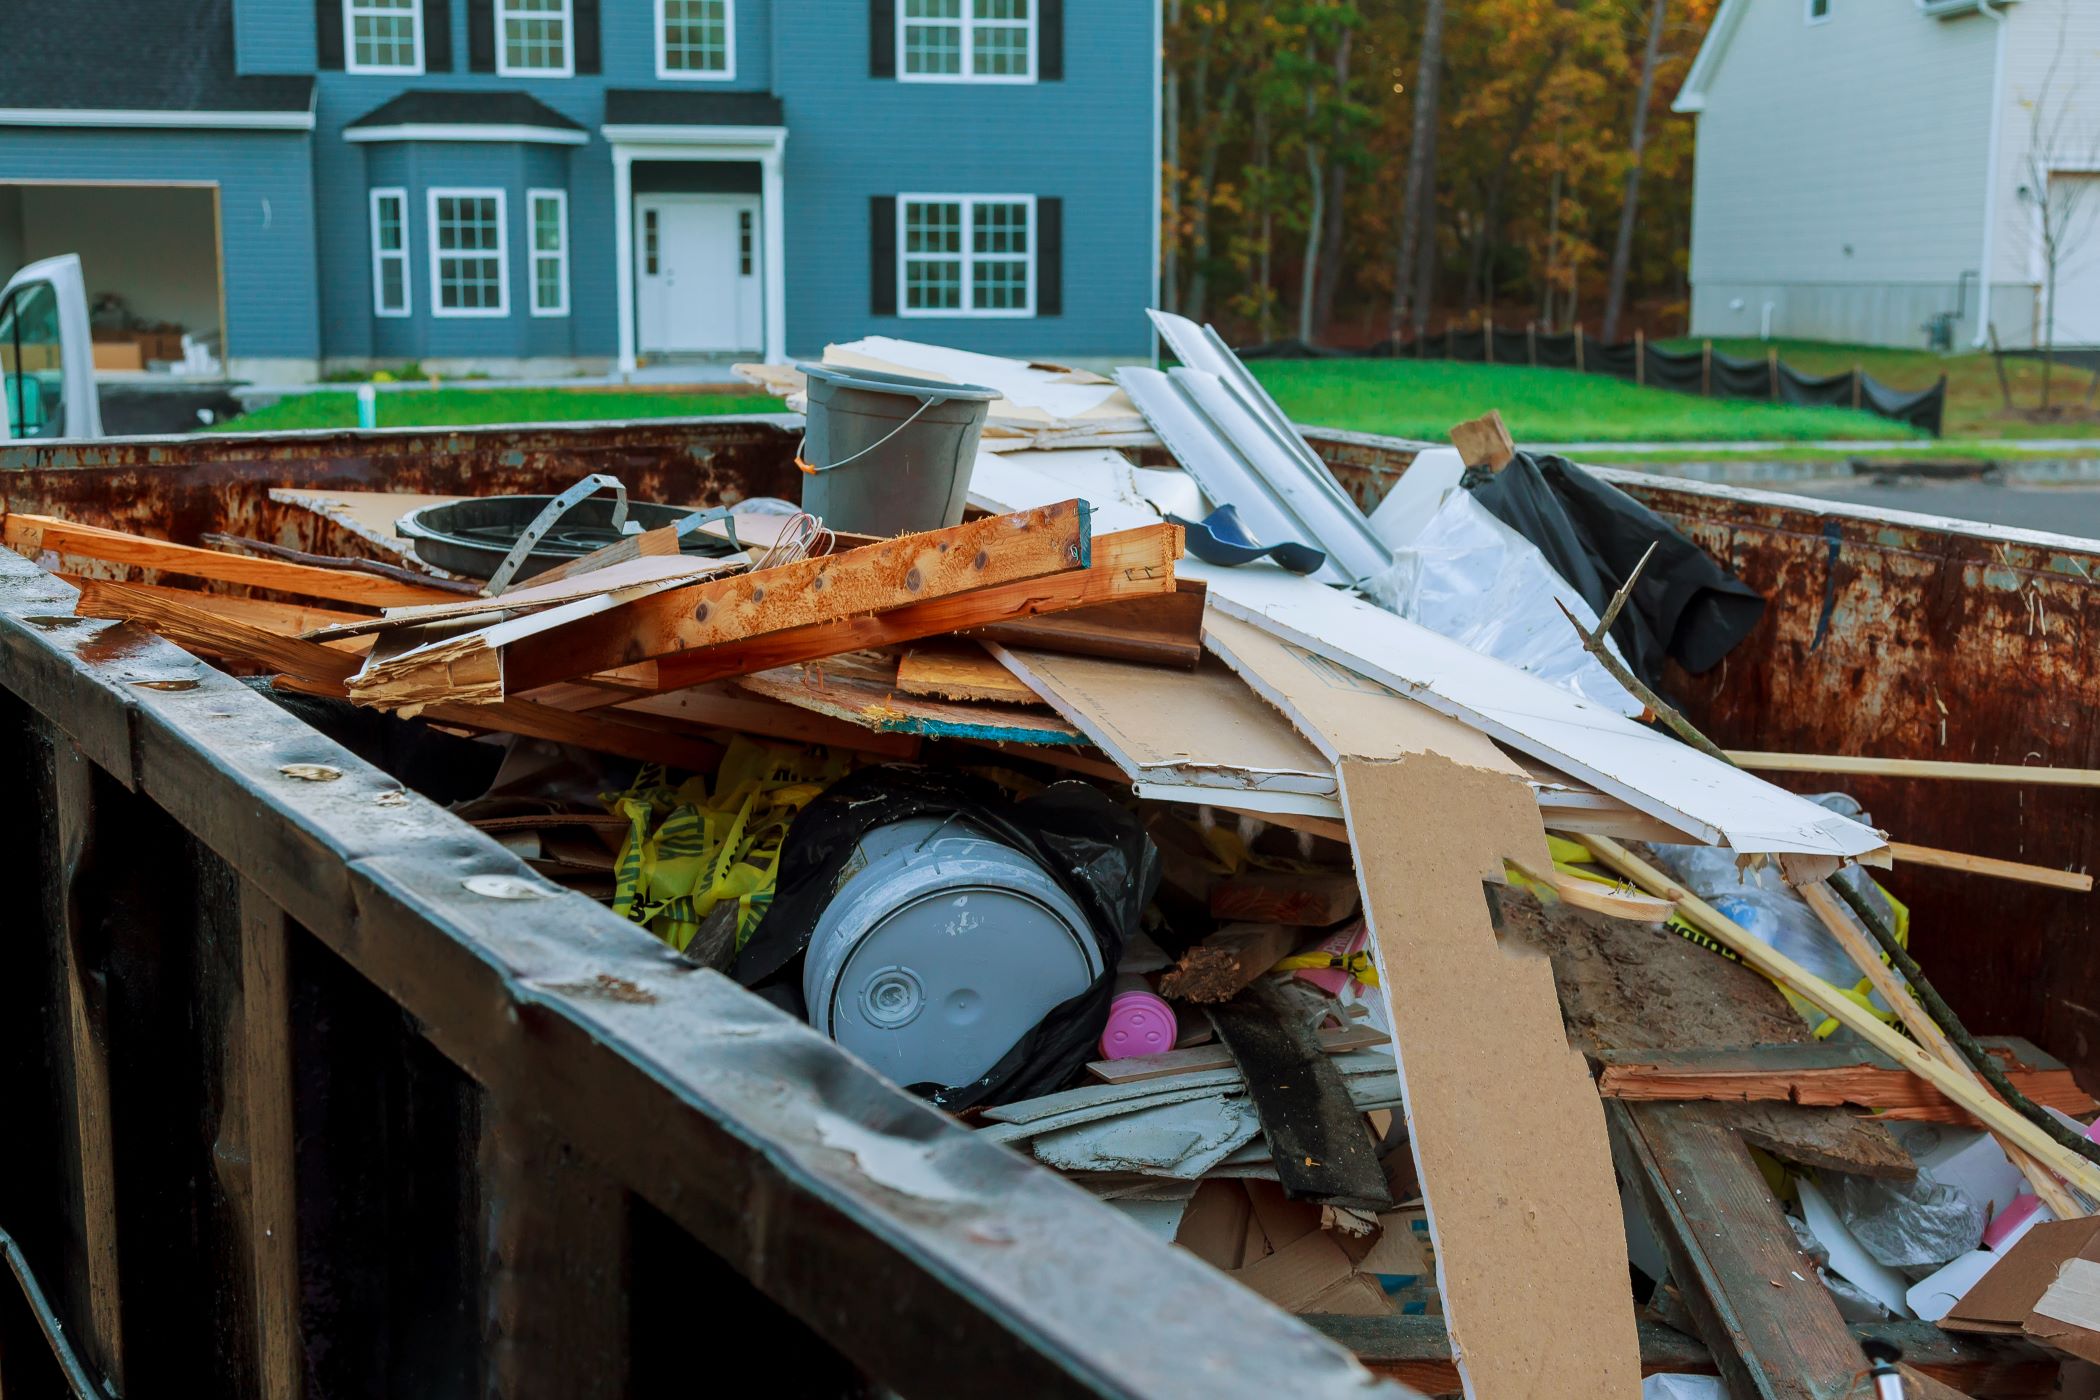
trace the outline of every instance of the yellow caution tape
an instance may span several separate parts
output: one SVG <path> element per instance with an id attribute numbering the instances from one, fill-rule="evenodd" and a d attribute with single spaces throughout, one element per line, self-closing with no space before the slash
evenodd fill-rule
<path id="1" fill-rule="evenodd" d="M 1295 954 L 1281 960 L 1271 968 L 1272 972 L 1303 970 L 1339 970 L 1347 972 L 1354 981 L 1367 986 L 1378 986 L 1379 980 L 1375 964 L 1366 949 L 1347 955 L 1339 955 L 1318 951 Z"/>

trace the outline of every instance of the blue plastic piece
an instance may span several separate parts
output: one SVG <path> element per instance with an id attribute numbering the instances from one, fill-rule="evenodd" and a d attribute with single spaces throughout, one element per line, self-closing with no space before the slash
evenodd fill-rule
<path id="1" fill-rule="evenodd" d="M 1200 523 L 1169 514 L 1168 519 L 1186 531 L 1186 548 L 1203 562 L 1234 567 L 1267 557 L 1289 572 L 1311 575 L 1326 563 L 1326 552 L 1300 542 L 1286 541 L 1264 546 L 1253 538 L 1239 519 L 1235 508 L 1229 504 L 1218 507 Z"/>

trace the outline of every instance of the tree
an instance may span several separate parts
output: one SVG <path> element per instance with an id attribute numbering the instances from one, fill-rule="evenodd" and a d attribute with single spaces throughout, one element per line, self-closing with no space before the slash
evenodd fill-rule
<path id="1" fill-rule="evenodd" d="M 1632 257 L 1635 226 L 1638 214 L 1643 159 L 1647 137 L 1647 127 L 1666 16 L 1667 0 L 1651 0 L 1650 16 L 1633 121 L 1619 226 L 1612 260 L 1603 329 L 1605 341 L 1617 341 Z"/>
<path id="2" fill-rule="evenodd" d="M 1389 331 L 1390 337 L 1396 341 L 1412 307 L 1421 303 L 1416 286 L 1423 226 L 1432 216 L 1439 78 L 1441 67 L 1445 0 L 1426 0 L 1418 53 L 1413 110 L 1412 141 L 1403 189 Z M 1418 336 L 1426 319 L 1426 312 L 1411 322 Z"/>

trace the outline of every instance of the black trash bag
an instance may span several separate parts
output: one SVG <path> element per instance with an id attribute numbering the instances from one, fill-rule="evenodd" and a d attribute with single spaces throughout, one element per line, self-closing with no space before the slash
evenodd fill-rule
<path id="1" fill-rule="evenodd" d="M 1765 606 L 1762 596 L 1736 578 L 1660 515 L 1564 458 L 1521 451 L 1500 472 L 1468 471 L 1464 483 L 1484 507 L 1536 546 L 1599 616 L 1652 544 L 1658 546 L 1611 634 L 1635 675 L 1659 691 L 1666 655 L 1695 675 L 1716 666 L 1755 626 Z"/>
<path id="2" fill-rule="evenodd" d="M 921 816 L 957 817 L 1032 857 L 1081 905 L 1101 952 L 1103 974 L 1082 993 L 1051 1010 L 987 1073 L 969 1085 L 909 1085 L 908 1089 L 950 1112 L 1023 1100 L 1063 1087 L 1095 1053 L 1106 1020 L 1121 952 L 1161 882 L 1161 857 L 1136 817 L 1084 783 L 1059 781 L 1030 798 L 1014 801 L 987 780 L 955 770 L 884 765 L 858 770 L 834 784 L 805 808 L 786 834 L 774 901 L 729 971 L 740 983 L 806 1020 L 801 990 L 802 956 L 860 838 L 876 827 Z"/>

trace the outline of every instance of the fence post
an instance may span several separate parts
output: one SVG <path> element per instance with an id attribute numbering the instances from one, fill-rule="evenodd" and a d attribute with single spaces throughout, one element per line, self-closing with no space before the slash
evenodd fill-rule
<path id="1" fill-rule="evenodd" d="M 1702 395 L 1710 398 L 1712 394 L 1713 349 L 1711 339 L 1702 341 Z"/>
<path id="2" fill-rule="evenodd" d="M 1536 368 L 1538 364 L 1537 341 L 1537 323 L 1535 319 L 1527 324 L 1527 347 L 1530 367 Z"/>
<path id="3" fill-rule="evenodd" d="M 1768 372 L 1771 401 L 1776 403 L 1781 399 L 1779 354 L 1776 347 L 1769 347 L 1768 352 Z"/>
<path id="4" fill-rule="evenodd" d="M 1856 411 L 1862 407 L 1862 370 L 1859 364 L 1855 363 L 1852 373 L 1852 406 Z"/>
<path id="5" fill-rule="evenodd" d="M 1645 336 L 1644 331 L 1637 329 L 1635 333 L 1636 367 L 1636 381 L 1639 386 L 1645 387 L 1646 378 L 1645 371 Z"/>
<path id="6" fill-rule="evenodd" d="M 1585 372 L 1584 335 L 1582 324 L 1578 321 L 1574 326 L 1575 342 L 1575 367 L 1578 373 Z"/>

